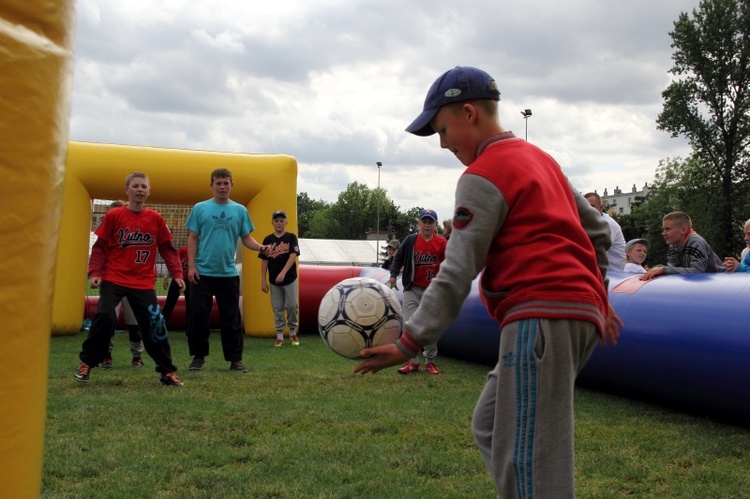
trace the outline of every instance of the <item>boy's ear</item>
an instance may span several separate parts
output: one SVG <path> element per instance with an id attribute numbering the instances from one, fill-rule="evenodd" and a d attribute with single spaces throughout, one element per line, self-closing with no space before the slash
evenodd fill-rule
<path id="1" fill-rule="evenodd" d="M 477 111 L 476 106 L 475 106 L 470 102 L 465 102 L 462 107 L 462 109 L 466 114 L 468 117 L 472 117 L 476 115 Z"/>
<path id="2" fill-rule="evenodd" d="M 474 125 L 480 121 L 480 115 L 479 117 L 480 110 L 477 105 L 471 102 L 465 102 L 462 107 L 462 111 L 464 114 L 468 123 Z"/>

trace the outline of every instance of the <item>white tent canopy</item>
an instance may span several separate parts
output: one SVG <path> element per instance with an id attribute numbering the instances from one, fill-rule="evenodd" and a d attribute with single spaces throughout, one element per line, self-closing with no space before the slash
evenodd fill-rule
<path id="1" fill-rule="evenodd" d="M 300 239 L 300 263 L 310 265 L 342 265 L 365 266 L 374 266 L 378 262 L 382 262 L 382 258 L 377 257 L 377 247 L 378 241 L 366 240 L 343 240 L 321 239 Z M 387 241 L 378 242 L 382 252 L 388 242 Z"/>

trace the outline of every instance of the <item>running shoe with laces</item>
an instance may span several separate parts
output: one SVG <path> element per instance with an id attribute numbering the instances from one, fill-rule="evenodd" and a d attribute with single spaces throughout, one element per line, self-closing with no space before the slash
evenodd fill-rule
<path id="1" fill-rule="evenodd" d="M 241 361 L 232 361 L 230 364 L 230 368 L 228 368 L 232 371 L 247 372 L 248 370 Z"/>
<path id="2" fill-rule="evenodd" d="M 175 372 L 171 372 L 167 373 L 163 373 L 159 381 L 163 384 L 169 386 L 174 386 L 179 387 L 185 385 L 177 376 Z"/>
<path id="3" fill-rule="evenodd" d="M 277 339 L 275 343 L 275 347 L 281 348 L 283 344 L 283 340 L 281 339 Z"/>
<path id="4" fill-rule="evenodd" d="M 299 346 L 299 342 L 298 338 L 296 334 L 292 334 L 290 337 L 291 342 L 293 346 Z"/>
<path id="5" fill-rule="evenodd" d="M 196 356 L 193 360 L 189 366 L 189 370 L 194 370 L 192 371 L 204 369 L 203 368 L 205 364 L 205 360 L 204 357 L 200 357 Z"/>
<path id="6" fill-rule="evenodd" d="M 139 368 L 144 367 L 144 361 L 139 357 L 133 357 L 132 361 L 131 362 L 131 366 L 134 368 Z"/>
<path id="7" fill-rule="evenodd" d="M 437 375 L 441 372 L 434 363 L 427 363 L 425 367 L 426 371 L 433 375 Z"/>
<path id="8" fill-rule="evenodd" d="M 103 370 L 104 369 L 110 369 L 113 367 L 112 362 L 112 358 L 105 358 L 102 362 L 101 366 Z"/>
<path id="9" fill-rule="evenodd" d="M 81 382 L 88 382 L 90 378 L 90 372 L 91 366 L 85 363 L 86 362 L 81 362 L 75 372 L 74 377 L 75 380 Z"/>
<path id="10" fill-rule="evenodd" d="M 406 375 L 412 372 L 418 372 L 420 369 L 420 364 L 409 361 L 406 365 L 398 369 L 398 373 Z"/>

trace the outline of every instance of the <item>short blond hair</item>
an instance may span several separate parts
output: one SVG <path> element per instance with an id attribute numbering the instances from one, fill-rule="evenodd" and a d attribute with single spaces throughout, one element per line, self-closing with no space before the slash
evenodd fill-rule
<path id="1" fill-rule="evenodd" d="M 126 177 L 125 182 L 125 187 L 129 187 L 129 186 L 131 182 L 134 178 L 143 178 L 147 180 L 150 184 L 150 181 L 148 177 L 145 173 L 139 171 L 136 171 L 132 172 Z"/>
<path id="2" fill-rule="evenodd" d="M 687 229 L 692 229 L 692 221 L 688 214 L 684 212 L 680 211 L 677 211 L 666 214 L 663 218 L 663 221 L 669 221 L 678 223 L 681 226 L 685 226 L 689 228 Z"/>
<path id="3" fill-rule="evenodd" d="M 498 101 L 491 99 L 477 99 L 473 100 L 456 102 L 444 105 L 447 107 L 455 114 L 461 109 L 464 104 L 469 103 L 483 110 L 488 116 L 497 118 L 498 114 Z M 493 80 L 487 86 L 488 89 L 498 91 L 497 83 Z"/>

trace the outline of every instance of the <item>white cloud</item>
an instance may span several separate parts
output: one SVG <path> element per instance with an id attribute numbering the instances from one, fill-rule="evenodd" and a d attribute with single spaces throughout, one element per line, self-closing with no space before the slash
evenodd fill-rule
<path id="1" fill-rule="evenodd" d="M 420 111 L 427 87 L 444 71 L 455 65 L 477 65 L 495 76 L 502 90 L 501 122 L 522 137 L 528 124 L 529 139 L 553 155 L 580 191 L 628 188 L 651 180 L 660 159 L 688 154 L 684 142 L 656 129 L 655 120 L 662 107 L 661 92 L 668 85 L 671 51 L 669 33 L 680 13 L 697 7 L 698 0 L 607 2 L 584 0 L 571 4 L 541 0 L 514 3 L 480 0 L 461 5 L 443 0 L 381 1 L 290 0 L 264 3 L 235 0 L 211 1 L 79 0 L 71 139 L 177 148 L 295 155 L 299 164 L 298 188 L 314 198 L 332 201 L 353 180 L 377 186 L 377 161 L 382 161 L 381 185 L 402 209 L 428 205 L 447 218 L 451 213 L 455 183 L 463 168 L 450 153 L 440 149 L 436 138 L 415 138 L 402 130 Z M 530 107 L 534 115 L 525 123 L 519 111 Z"/>

